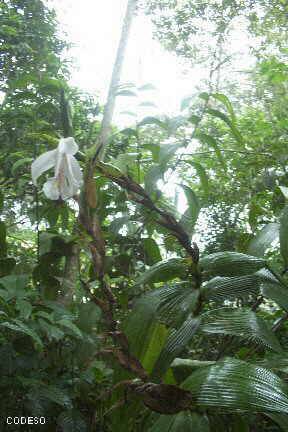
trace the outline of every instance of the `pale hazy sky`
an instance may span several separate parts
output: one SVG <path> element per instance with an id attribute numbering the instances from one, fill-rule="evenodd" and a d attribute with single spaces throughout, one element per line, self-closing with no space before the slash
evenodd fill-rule
<path id="1" fill-rule="evenodd" d="M 68 52 L 75 60 L 75 64 L 72 74 L 72 83 L 84 90 L 99 94 L 102 101 L 104 101 L 109 83 L 127 0 L 51 0 L 47 2 L 53 5 L 56 10 L 61 28 L 67 33 L 67 37 L 75 46 Z M 188 73 L 176 56 L 163 50 L 159 43 L 152 38 L 152 26 L 148 16 L 137 16 L 134 21 L 125 58 L 121 83 L 132 82 L 138 86 L 148 83 L 154 84 L 156 91 L 142 92 L 138 99 L 131 97 L 119 97 L 117 102 L 116 121 L 136 121 L 132 117 L 120 116 L 121 111 L 135 111 L 135 106 L 144 101 L 152 101 L 159 108 L 137 108 L 138 118 L 163 112 L 167 114 L 179 111 L 181 99 L 192 92 L 199 81 L 201 72 L 194 70 Z"/>
<path id="2" fill-rule="evenodd" d="M 113 121 L 121 127 L 131 125 L 145 116 L 159 114 L 179 114 L 181 100 L 195 91 L 196 87 L 207 72 L 198 67 L 188 69 L 172 54 L 165 51 L 153 38 L 150 18 L 142 15 L 135 18 L 133 24 L 125 59 L 121 83 L 131 82 L 138 86 L 149 83 L 156 87 L 155 91 L 142 92 L 138 98 L 132 97 L 118 97 Z M 101 102 L 105 102 L 123 19 L 127 4 L 127 0 L 45 0 L 56 9 L 61 29 L 67 33 L 67 38 L 74 46 L 67 54 L 75 59 L 72 75 L 71 83 L 83 90 L 99 95 Z M 247 62 L 247 50 L 245 36 L 238 27 L 230 40 L 233 50 L 244 50 L 244 55 L 239 57 L 240 63 L 236 67 L 242 68 Z M 186 200 L 180 190 L 178 207 L 180 211 L 186 209 Z M 150 101 L 157 105 L 157 108 L 138 107 L 140 102 Z M 166 192 L 175 192 L 175 182 L 171 177 Z M 123 111 L 132 111 L 137 113 L 137 118 L 122 114 Z"/>

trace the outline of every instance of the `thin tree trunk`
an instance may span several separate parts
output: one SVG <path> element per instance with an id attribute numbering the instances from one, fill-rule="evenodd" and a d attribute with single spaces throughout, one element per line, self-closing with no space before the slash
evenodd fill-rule
<path id="1" fill-rule="evenodd" d="M 62 285 L 62 293 L 60 299 L 59 297 L 59 302 L 66 306 L 68 306 L 72 303 L 73 299 L 73 295 L 75 294 L 77 281 L 79 276 L 79 260 L 80 250 L 79 245 L 76 243 L 72 245 L 70 255 L 66 257 L 65 261 L 64 274 Z"/>
<path id="2" fill-rule="evenodd" d="M 125 52 L 127 45 L 132 22 L 136 8 L 137 0 L 128 0 L 126 12 L 123 23 L 122 30 L 111 78 L 107 100 L 105 106 L 98 144 L 95 155 L 94 160 L 98 159 L 102 160 L 104 159 L 109 142 L 109 138 L 114 111 L 117 88 L 119 86 L 122 68 L 124 61 Z"/>

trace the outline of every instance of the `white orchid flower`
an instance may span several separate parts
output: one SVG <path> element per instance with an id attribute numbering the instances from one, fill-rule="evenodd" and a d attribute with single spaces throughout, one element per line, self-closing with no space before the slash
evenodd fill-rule
<path id="1" fill-rule="evenodd" d="M 32 180 L 35 186 L 37 183 L 37 179 L 46 171 L 54 167 L 54 177 L 48 179 L 43 186 L 43 191 L 47 198 L 53 200 L 58 200 L 59 198 L 66 200 L 74 196 L 78 191 L 83 182 L 83 178 L 80 166 L 74 156 L 78 150 L 78 146 L 72 137 L 60 139 L 57 149 L 45 153 L 41 155 L 32 163 L 31 168 Z"/>

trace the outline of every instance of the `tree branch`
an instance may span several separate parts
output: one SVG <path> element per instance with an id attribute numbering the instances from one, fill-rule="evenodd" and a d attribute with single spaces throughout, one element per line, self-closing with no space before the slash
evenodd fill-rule
<path id="1" fill-rule="evenodd" d="M 106 153 L 109 141 L 109 135 L 114 111 L 117 87 L 118 87 L 120 80 L 123 63 L 131 26 L 133 18 L 136 8 L 137 0 L 128 0 L 126 12 L 122 27 L 122 31 L 118 47 L 116 58 L 114 65 L 106 104 L 104 110 L 103 120 L 102 121 L 99 139 L 95 154 L 93 158 L 93 165 L 97 159 L 103 160 Z"/>

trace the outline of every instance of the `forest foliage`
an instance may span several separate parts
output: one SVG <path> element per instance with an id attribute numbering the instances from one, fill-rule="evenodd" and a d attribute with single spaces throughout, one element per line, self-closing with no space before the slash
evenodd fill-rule
<path id="1" fill-rule="evenodd" d="M 281 1 L 243 1 L 139 0 L 137 14 L 146 13 L 153 21 L 155 36 L 166 49 L 176 53 L 189 68 L 199 64 L 208 72 L 197 88 L 183 100 L 178 115 L 148 116 L 126 129 L 113 126 L 104 161 L 95 155 L 104 109 L 95 97 L 69 85 L 70 63 L 62 58 L 69 44 L 60 37 L 55 13 L 40 0 L 3 0 L 0 4 L 0 186 L 0 308 L 1 430 L 12 430 L 5 422 L 7 416 L 46 417 L 42 431 L 183 432 L 272 432 L 288 430 L 288 277 L 287 81 L 287 4 Z M 82 169 L 83 180 L 70 197 L 62 195 L 49 199 L 43 188 L 45 174 L 32 184 L 31 165 L 40 156 L 55 149 L 72 136 L 79 147 L 72 155 L 68 147 L 57 153 L 60 162 L 54 173 L 59 182 L 63 159 Z M 251 44 L 250 55 L 254 63 L 249 70 L 235 71 L 235 56 L 230 43 L 235 27 L 241 21 Z M 116 91 L 129 99 L 130 90 L 123 84 Z M 245 86 L 239 77 L 245 74 Z"/>

